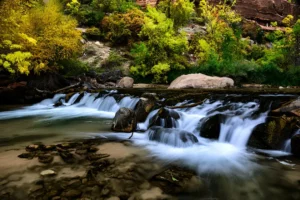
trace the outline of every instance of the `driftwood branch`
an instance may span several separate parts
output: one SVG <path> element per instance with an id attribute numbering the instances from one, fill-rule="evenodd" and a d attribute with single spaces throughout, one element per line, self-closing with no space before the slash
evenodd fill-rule
<path id="1" fill-rule="evenodd" d="M 80 85 L 80 82 L 77 83 L 66 87 L 65 87 L 57 90 L 52 93 L 57 93 L 62 91 L 65 90 L 73 88 Z"/>
<path id="2" fill-rule="evenodd" d="M 134 132 L 132 132 L 131 136 L 127 139 L 131 139 L 133 136 Z"/>
<path id="3" fill-rule="evenodd" d="M 203 104 L 204 100 L 205 102 L 206 100 L 205 98 L 203 101 L 191 104 L 186 105 L 174 106 L 168 107 L 166 108 L 174 109 L 189 108 L 197 106 Z"/>
<path id="4" fill-rule="evenodd" d="M 51 94 L 53 92 L 46 90 L 40 90 L 36 88 L 35 89 L 36 91 L 40 93 L 46 93 Z"/>

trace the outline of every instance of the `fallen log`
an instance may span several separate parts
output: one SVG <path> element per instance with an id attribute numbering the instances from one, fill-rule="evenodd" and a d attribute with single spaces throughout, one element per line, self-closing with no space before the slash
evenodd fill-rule
<path id="1" fill-rule="evenodd" d="M 65 90 L 73 88 L 80 85 L 80 82 L 79 81 L 78 83 L 65 87 L 57 90 L 52 93 L 57 93 Z"/>

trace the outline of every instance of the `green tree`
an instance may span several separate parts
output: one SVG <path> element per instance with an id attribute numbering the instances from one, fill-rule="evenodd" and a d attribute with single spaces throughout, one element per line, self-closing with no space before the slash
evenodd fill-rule
<path id="1" fill-rule="evenodd" d="M 172 19 L 173 19 L 175 28 L 177 28 L 186 24 L 190 19 L 192 15 L 195 11 L 194 10 L 194 3 L 189 0 L 175 0 L 177 1 L 171 0 L 162 0 L 164 1 L 160 1 L 158 6 L 159 10 L 160 10 L 166 14 L 166 16 Z"/>
<path id="2" fill-rule="evenodd" d="M 145 19 L 145 23 L 139 35 L 143 41 L 140 43 L 135 45 L 132 50 L 132 55 L 135 59 L 134 66 L 131 67 L 131 73 L 136 76 L 140 76 L 144 77 L 149 75 L 155 77 L 154 82 L 166 82 L 167 72 L 171 70 L 178 70 L 186 68 L 186 58 L 184 54 L 188 49 L 188 43 L 186 35 L 183 33 L 177 33 L 174 31 L 173 20 L 167 18 L 165 14 L 151 7 L 148 7 Z"/>

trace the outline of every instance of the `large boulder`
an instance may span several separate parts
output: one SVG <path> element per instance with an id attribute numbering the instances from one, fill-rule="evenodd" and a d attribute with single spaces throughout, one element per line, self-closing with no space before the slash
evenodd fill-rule
<path id="1" fill-rule="evenodd" d="M 135 112 L 133 110 L 126 108 L 120 108 L 115 115 L 115 117 L 114 117 L 111 129 L 114 131 L 121 132 L 132 132 L 136 130 L 137 124 Z"/>
<path id="2" fill-rule="evenodd" d="M 171 128 L 165 128 L 159 127 L 155 126 L 157 127 L 151 127 L 149 130 L 148 134 L 149 140 L 154 141 L 155 141 L 177 147 L 189 146 L 193 144 L 198 142 L 198 140 L 196 136 L 195 136 L 191 133 L 183 130 Z"/>
<path id="3" fill-rule="evenodd" d="M 234 86 L 234 82 L 231 78 L 223 77 L 215 77 L 209 76 L 202 74 L 198 73 L 200 74 L 195 74 L 183 75 L 175 79 L 171 84 L 168 89 L 176 89 L 195 88 L 223 88 L 232 87 Z"/>
<path id="4" fill-rule="evenodd" d="M 295 115 L 299 117 L 300 117 L 300 99 L 296 99 L 296 100 L 291 101 L 283 105 L 279 108 L 275 110 L 271 111 L 274 113 L 290 114 Z"/>
<path id="5" fill-rule="evenodd" d="M 224 116 L 220 114 L 218 114 L 213 116 L 207 117 L 201 120 L 200 135 L 202 137 L 213 139 L 218 139 L 220 134 L 221 126 L 221 124 L 224 118 Z"/>
<path id="6" fill-rule="evenodd" d="M 297 134 L 293 136 L 291 140 L 291 150 L 293 154 L 299 157 L 300 157 L 300 134 Z"/>
<path id="7" fill-rule="evenodd" d="M 281 116 L 271 116 L 267 117 L 266 122 L 266 123 L 261 124 L 254 128 L 248 144 L 253 147 L 265 149 L 277 149 L 281 147 L 283 142 L 284 141 L 292 136 L 298 128 L 299 124 L 299 118 L 297 117 L 290 117 L 283 115 Z"/>
<path id="8" fill-rule="evenodd" d="M 157 98 L 155 93 L 144 93 L 137 104 L 135 108 L 136 115 L 137 119 L 137 122 L 144 122 L 146 119 L 148 115 L 151 111 L 155 105 L 156 100 Z"/>
<path id="9" fill-rule="evenodd" d="M 134 83 L 134 79 L 130 77 L 124 77 L 118 82 L 117 87 L 120 88 L 132 88 Z"/>

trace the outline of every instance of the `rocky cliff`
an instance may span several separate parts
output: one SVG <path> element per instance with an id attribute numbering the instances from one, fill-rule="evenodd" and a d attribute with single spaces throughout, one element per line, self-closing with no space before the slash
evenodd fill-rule
<path id="1" fill-rule="evenodd" d="M 266 23 L 275 21 L 280 22 L 281 22 L 283 18 L 290 14 L 291 14 L 296 17 L 300 14 L 300 6 L 295 4 L 290 3 L 286 0 L 237 0 L 236 4 L 233 8 L 244 17 L 248 19 L 256 20 L 257 21 L 261 23 Z M 211 2 L 216 4 L 220 2 L 220 0 L 208 0 Z"/>

